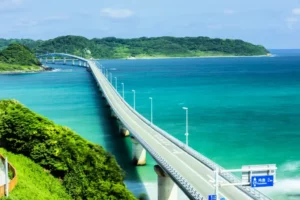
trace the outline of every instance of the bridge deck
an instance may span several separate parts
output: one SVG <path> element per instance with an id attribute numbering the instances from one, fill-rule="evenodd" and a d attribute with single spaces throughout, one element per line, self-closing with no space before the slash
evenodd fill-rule
<path id="1" fill-rule="evenodd" d="M 214 174 L 212 170 L 197 160 L 192 156 L 166 138 L 160 133 L 152 128 L 150 124 L 146 123 L 138 117 L 134 111 L 128 107 L 128 106 L 120 97 L 120 96 L 112 86 L 93 62 L 89 62 L 91 70 L 97 82 L 101 87 L 111 107 L 125 126 L 132 132 L 134 136 L 138 136 L 137 139 L 141 138 L 160 156 L 182 176 L 206 199 L 209 194 L 214 194 L 214 184 L 209 180 L 213 180 Z M 228 187 L 219 189 L 220 193 L 219 192 L 220 197 L 224 197 L 228 200 L 242 200 L 253 199 L 234 186 L 230 186 Z M 228 182 L 221 178 L 224 183 Z"/>

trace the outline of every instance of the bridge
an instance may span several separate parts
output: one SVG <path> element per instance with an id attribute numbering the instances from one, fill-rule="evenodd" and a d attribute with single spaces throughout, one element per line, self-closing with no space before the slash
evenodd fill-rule
<path id="1" fill-rule="evenodd" d="M 248 200 L 252 199 L 261 200 L 270 200 L 270 198 L 249 186 L 238 185 L 224 187 L 215 187 L 214 181 L 216 177 L 224 184 L 229 183 L 241 183 L 241 180 L 229 172 L 222 172 L 226 170 L 211 160 L 180 141 L 145 118 L 129 105 L 108 80 L 108 72 L 102 68 L 98 68 L 95 61 L 68 54 L 46 54 L 38 57 L 40 58 L 55 57 L 60 57 L 78 60 L 85 63 L 85 67 L 89 68 L 102 95 L 106 100 L 111 109 L 112 113 L 118 121 L 119 127 L 125 137 L 131 135 L 133 154 L 133 162 L 137 165 L 146 165 L 146 151 L 154 158 L 157 163 L 154 169 L 158 177 L 158 200 L 178 200 L 177 191 L 179 187 L 190 199 L 197 200 L 203 200 L 208 199 L 208 195 L 214 194 L 217 188 L 219 197 L 228 200 Z M 218 175 L 214 172 L 218 170 Z"/>

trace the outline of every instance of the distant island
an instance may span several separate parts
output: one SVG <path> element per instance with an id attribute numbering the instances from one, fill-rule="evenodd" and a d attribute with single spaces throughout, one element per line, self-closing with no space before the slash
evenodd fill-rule
<path id="1" fill-rule="evenodd" d="M 9 46 L 1 51 L 0 52 L 0 73 L 9 73 L 28 72 L 32 72 L 46 70 L 38 60 L 32 51 L 27 47 L 23 45 L 19 44 L 10 44 Z"/>
<path id="2" fill-rule="evenodd" d="M 207 37 L 151 37 L 149 38 L 145 37 L 130 39 L 122 39 L 113 37 L 109 37 L 100 39 L 96 38 L 90 40 L 84 37 L 78 36 L 62 36 L 53 39 L 42 41 L 44 40 L 18 39 L 0 39 L 0 49 L 2 49 L 13 43 L 20 43 L 30 48 L 34 53 L 39 54 L 58 52 L 62 52 L 84 57 L 86 58 L 105 59 L 128 59 L 151 58 L 184 57 L 195 57 L 218 56 L 266 56 L 271 54 L 264 46 L 256 45 L 241 40 L 223 39 L 214 39 Z"/>

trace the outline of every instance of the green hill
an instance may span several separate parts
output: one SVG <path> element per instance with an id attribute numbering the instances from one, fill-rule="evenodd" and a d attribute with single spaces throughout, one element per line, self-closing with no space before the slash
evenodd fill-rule
<path id="1" fill-rule="evenodd" d="M 10 163 L 15 167 L 17 171 L 18 181 L 17 185 L 14 189 L 9 195 L 9 199 L 14 200 L 29 200 L 33 199 L 44 200 L 72 200 L 71 195 L 67 194 L 66 190 L 58 179 L 54 177 L 46 171 L 40 166 L 28 158 L 22 155 L 18 155 L 8 152 L 4 149 L 0 147 L 0 154 L 4 155 L 4 156 L 8 157 Z M 1 198 L 4 200 L 5 198 Z"/>
<path id="2" fill-rule="evenodd" d="M 91 143 L 82 138 L 67 127 L 60 126 L 55 124 L 51 121 L 31 111 L 15 100 L 2 100 L 0 103 L 0 146 L 11 152 L 24 155 L 50 172 L 54 176 L 62 180 L 62 183 L 68 193 L 76 200 L 97 199 L 122 200 L 131 200 L 136 199 L 131 192 L 127 190 L 123 182 L 124 178 L 124 173 L 112 155 L 104 150 L 101 146 Z"/>
<path id="3" fill-rule="evenodd" d="M 269 52 L 262 46 L 249 43 L 241 40 L 221 39 L 214 39 L 206 37 L 156 37 L 148 38 L 144 37 L 131 39 L 122 39 L 111 37 L 99 39 L 95 38 L 90 40 L 80 36 L 64 36 L 44 41 L 23 40 L 8 40 L 0 39 L 0 49 L 5 45 L 16 41 L 29 46 L 35 53 L 42 54 L 49 52 L 61 52 L 68 53 L 89 58 L 91 57 L 96 58 L 111 58 L 109 59 L 136 57 L 139 58 L 150 57 L 190 57 L 213 56 L 244 56 L 267 55 Z"/>
<path id="4" fill-rule="evenodd" d="M 9 46 L 1 51 L 0 52 L 0 72 L 3 71 L 30 71 L 41 70 L 41 64 L 30 49 L 27 47 L 23 45 L 19 44 L 10 44 Z"/>

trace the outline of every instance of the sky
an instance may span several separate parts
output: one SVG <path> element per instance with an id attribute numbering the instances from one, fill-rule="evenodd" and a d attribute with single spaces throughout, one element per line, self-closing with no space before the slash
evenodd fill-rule
<path id="1" fill-rule="evenodd" d="M 78 35 L 91 38 L 115 37 L 126 38 L 168 36 L 185 37 L 183 36 L 206 36 L 214 38 L 220 38 L 241 39 L 256 44 L 264 45 L 268 49 L 276 49 L 300 48 L 300 0 L 253 0 L 249 1 L 237 0 L 120 0 L 8 0 L 0 0 L 0 38 L 13 38 L 50 39 L 58 36 L 69 35 Z"/>

